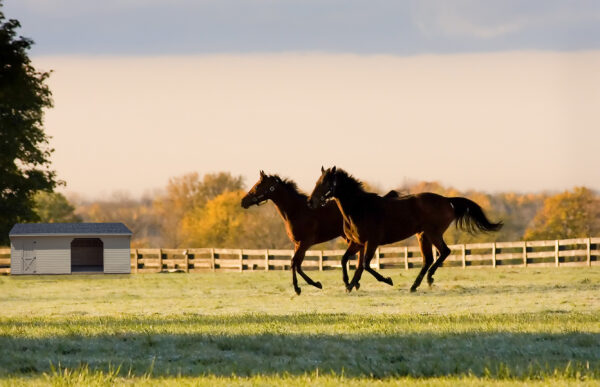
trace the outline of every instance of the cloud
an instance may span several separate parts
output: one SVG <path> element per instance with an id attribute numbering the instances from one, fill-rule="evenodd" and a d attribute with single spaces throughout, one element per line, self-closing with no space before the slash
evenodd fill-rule
<path id="1" fill-rule="evenodd" d="M 412 14 L 414 23 L 423 34 L 430 37 L 443 36 L 462 38 L 491 39 L 524 33 L 533 30 L 544 30 L 568 28 L 581 23 L 587 23 L 600 21 L 600 6 L 598 2 L 580 1 L 571 2 L 555 1 L 531 1 L 525 2 L 513 0 L 494 2 L 475 0 L 460 0 L 451 2 L 440 0 L 426 0 L 412 2 Z"/>
<path id="2" fill-rule="evenodd" d="M 501 1 L 458 0 L 454 1 L 430 0 L 395 1 L 381 0 L 110 0 L 103 1 L 79 0 L 11 0 L 4 6 L 5 14 L 22 22 L 24 36 L 32 37 L 36 43 L 34 49 L 37 54 L 83 54 L 174 55 L 218 53 L 314 52 L 412 55 L 424 53 L 452 53 L 524 50 L 580 50 L 600 48 L 600 2 L 576 0 L 567 2 L 555 0 Z"/>

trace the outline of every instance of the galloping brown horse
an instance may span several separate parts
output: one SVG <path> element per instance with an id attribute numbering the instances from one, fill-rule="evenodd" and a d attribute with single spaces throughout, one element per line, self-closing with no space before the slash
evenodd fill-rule
<path id="1" fill-rule="evenodd" d="M 322 283 L 313 281 L 309 276 L 304 273 L 301 266 L 306 252 L 312 245 L 330 240 L 340 236 L 345 238 L 343 230 L 343 224 L 344 220 L 336 204 L 333 202 L 312 210 L 308 205 L 308 196 L 298 191 L 297 185 L 293 181 L 281 179 L 278 175 L 267 175 L 261 170 L 258 182 L 249 191 L 241 201 L 242 207 L 247 209 L 252 205 L 257 205 L 268 200 L 272 200 L 284 221 L 287 234 L 294 245 L 295 252 L 291 262 L 293 285 L 296 293 L 300 294 L 301 290 L 297 282 L 296 272 L 302 276 L 307 283 L 322 290 Z M 348 248 L 341 260 L 344 284 L 348 287 L 347 262 L 351 256 L 362 250 L 360 245 L 349 242 Z M 397 196 L 396 191 L 390 191 L 389 196 Z"/>
<path id="2" fill-rule="evenodd" d="M 370 262 L 378 246 L 402 240 L 416 234 L 423 257 L 423 265 L 411 288 L 411 292 L 416 291 L 426 273 L 429 286 L 434 282 L 433 275 L 449 254 L 450 250 L 443 239 L 443 234 L 452 222 L 456 220 L 456 225 L 468 231 L 497 231 L 503 226 L 502 222 L 493 223 L 488 220 L 480 206 L 465 197 L 446 197 L 432 193 L 423 193 L 394 198 L 386 198 L 364 190 L 361 183 L 346 172 L 335 167 L 325 170 L 321 168 L 322 173 L 309 199 L 309 205 L 314 208 L 328 204 L 328 199 L 333 198 L 344 218 L 344 232 L 349 241 L 363 246 L 363 254 L 351 282 L 347 287 L 348 292 L 358 286 L 363 270 L 371 271 Z M 432 251 L 432 244 L 439 251 L 439 258 L 434 262 Z"/>

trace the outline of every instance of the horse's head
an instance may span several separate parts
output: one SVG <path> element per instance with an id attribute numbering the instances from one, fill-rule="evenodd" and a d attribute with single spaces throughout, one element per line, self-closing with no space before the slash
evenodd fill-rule
<path id="1" fill-rule="evenodd" d="M 308 203 L 309 207 L 313 208 L 317 208 L 319 206 L 323 206 L 326 204 L 327 200 L 334 196 L 337 182 L 336 173 L 336 167 L 334 166 L 326 170 L 322 166 L 321 170 L 322 174 L 316 183 L 315 187 L 313 191 L 308 199 Z"/>
<path id="2" fill-rule="evenodd" d="M 258 205 L 272 198 L 272 196 L 282 181 L 278 176 L 271 176 L 267 175 L 261 170 L 259 179 L 256 183 L 241 200 L 241 206 L 246 209 L 253 205 Z"/>

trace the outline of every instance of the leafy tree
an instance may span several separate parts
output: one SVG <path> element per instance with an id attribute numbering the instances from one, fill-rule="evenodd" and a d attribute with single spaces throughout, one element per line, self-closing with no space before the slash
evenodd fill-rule
<path id="1" fill-rule="evenodd" d="M 209 173 L 204 175 L 202 180 L 198 187 L 197 192 L 194 198 L 194 202 L 195 206 L 201 206 L 225 192 L 231 192 L 244 189 L 243 177 L 239 176 L 233 176 L 228 172 L 219 172 L 217 173 Z"/>
<path id="2" fill-rule="evenodd" d="M 240 247 L 253 248 L 265 248 L 292 249 L 293 245 L 286 232 L 284 222 L 274 205 L 271 203 L 265 205 L 255 206 L 245 210 L 246 216 L 241 232 L 241 236 Z M 332 249 L 334 245 L 322 245 Z"/>
<path id="3" fill-rule="evenodd" d="M 586 187 L 575 187 L 572 192 L 568 191 L 547 198 L 544 202 L 543 208 L 538 212 L 533 220 L 532 225 L 525 233 L 525 239 L 531 240 L 538 239 L 553 239 L 576 238 L 586 237 L 600 234 L 600 198 Z"/>
<path id="4" fill-rule="evenodd" d="M 50 193 L 48 192 L 40 191 L 34 196 L 35 206 L 35 210 L 41 222 L 50 223 L 64 222 L 71 223 L 81 222 L 82 218 L 74 213 L 75 207 L 71 205 L 64 195 L 57 193 Z"/>
<path id="5" fill-rule="evenodd" d="M 184 236 L 182 232 L 182 221 L 186 214 L 194 210 L 198 211 L 202 208 L 211 200 L 225 192 L 234 192 L 243 188 L 243 180 L 241 176 L 235 177 L 226 171 L 217 173 L 204 175 L 202 181 L 197 173 L 191 173 L 178 177 L 170 179 L 165 194 L 157 198 L 154 203 L 154 209 L 161 222 L 161 230 L 164 246 L 177 247 L 183 246 Z"/>
<path id="6" fill-rule="evenodd" d="M 126 194 L 120 193 L 116 193 L 106 200 L 87 203 L 80 199 L 77 209 L 77 213 L 80 214 L 85 221 L 94 222 L 122 222 L 133 232 L 132 247 L 136 248 L 141 247 L 162 247 L 162 241 L 159 220 L 153 209 L 153 202 L 151 198 L 145 197 L 138 199 L 132 199 Z"/>
<path id="7" fill-rule="evenodd" d="M 158 197 L 154 200 L 153 207 L 155 213 L 160 220 L 161 239 L 165 246 L 172 247 L 180 247 L 183 240 L 181 233 L 181 221 L 187 212 L 191 211 L 194 207 L 194 197 L 197 192 L 199 184 L 199 177 L 197 173 L 192 173 L 179 177 L 171 178 L 168 183 L 165 194 Z"/>
<path id="8" fill-rule="evenodd" d="M 182 233 L 186 236 L 184 244 L 191 247 L 207 247 L 280 248 L 294 248 L 287 235 L 283 222 L 273 205 L 268 205 L 243 209 L 240 204 L 242 198 L 245 194 L 242 190 L 225 192 L 209 201 L 202 207 L 196 208 L 185 216 L 182 222 Z"/>
<path id="9" fill-rule="evenodd" d="M 21 26 L 17 20 L 5 18 L 0 0 L 0 215 L 0 244 L 8 243 L 8 232 L 15 222 L 37 221 L 39 218 L 35 211 L 34 193 L 41 190 L 51 191 L 62 182 L 57 181 L 54 171 L 49 170 L 50 156 L 53 151 L 48 144 L 48 139 L 43 130 L 43 121 L 44 109 L 52 107 L 51 91 L 45 83 L 50 72 L 39 72 L 33 67 L 27 54 L 33 42 L 29 39 L 17 35 L 16 30 Z"/>
<path id="10" fill-rule="evenodd" d="M 186 236 L 186 244 L 192 247 L 208 246 L 221 247 L 230 247 L 237 246 L 241 239 L 241 232 L 247 215 L 240 205 L 241 198 L 245 195 L 243 191 L 235 191 L 233 192 L 225 192 L 206 203 L 206 205 L 195 209 L 186 215 L 182 222 L 182 227 L 183 231 Z"/>
<path id="11" fill-rule="evenodd" d="M 538 211 L 542 208 L 547 195 L 545 194 L 533 194 L 499 193 L 491 196 L 491 207 L 500 220 L 501 218 L 505 225 L 499 232 L 495 233 L 498 241 L 513 241 L 522 240 L 528 227 L 529 227 Z"/>

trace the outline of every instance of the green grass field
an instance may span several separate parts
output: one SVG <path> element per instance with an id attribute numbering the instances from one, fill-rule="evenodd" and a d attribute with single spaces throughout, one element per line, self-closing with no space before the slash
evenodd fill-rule
<path id="1" fill-rule="evenodd" d="M 365 273 L 360 291 L 345 294 L 340 271 L 308 272 L 325 285 L 323 291 L 304 285 L 301 297 L 293 294 L 290 272 L 262 272 L 109 276 L 97 275 L 26 277 L 0 277 L 0 384 L 111 385 L 120 384 L 163 385 L 374 385 L 506 385 L 521 384 L 600 385 L 600 267 L 582 268 L 471 269 L 445 268 L 439 269 L 433 289 L 424 286 L 414 295 L 407 291 L 418 271 L 382 270 L 396 281 L 394 288 L 378 283 Z"/>

